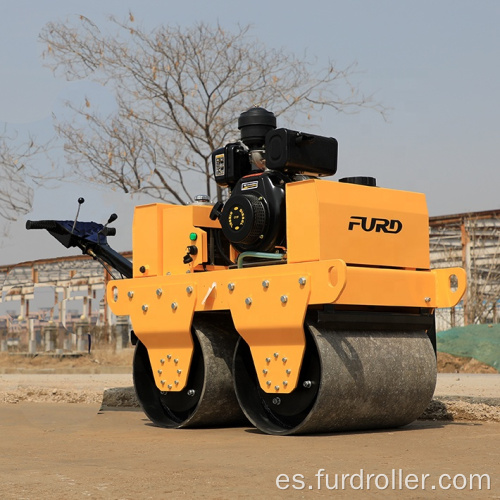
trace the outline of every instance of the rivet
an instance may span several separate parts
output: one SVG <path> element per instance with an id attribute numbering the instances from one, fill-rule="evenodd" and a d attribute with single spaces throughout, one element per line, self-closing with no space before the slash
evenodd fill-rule
<path id="1" fill-rule="evenodd" d="M 251 305 L 252 303 L 252 299 L 251 297 L 247 297 L 245 300 L 246 305 Z"/>
<path id="2" fill-rule="evenodd" d="M 142 310 L 145 312 L 149 311 L 148 310 L 148 306 L 147 304 L 143 304 L 142 306 Z"/>
<path id="3" fill-rule="evenodd" d="M 267 364 L 268 363 L 271 361 L 271 358 L 267 357 L 266 360 Z"/>
<path id="4" fill-rule="evenodd" d="M 160 359 L 160 363 L 163 364 L 165 363 L 165 359 L 161 358 L 163 359 Z"/>
<path id="5" fill-rule="evenodd" d="M 283 385 L 286 386 L 288 385 L 288 381 L 284 380 L 286 381 L 283 381 Z"/>
<path id="6" fill-rule="evenodd" d="M 162 289 L 160 288 L 159 287 L 156 291 L 157 296 L 160 297 L 162 294 Z"/>
<path id="7" fill-rule="evenodd" d="M 164 385 L 165 384 L 165 380 L 161 380 L 161 384 Z"/>
<path id="8" fill-rule="evenodd" d="M 266 383 L 268 386 L 271 385 L 271 381 L 267 381 Z"/>
<path id="9" fill-rule="evenodd" d="M 279 353 L 277 352 L 276 353 L 275 351 L 274 356 L 276 359 L 279 355 Z"/>
<path id="10" fill-rule="evenodd" d="M 193 291 L 193 287 L 189 286 L 186 288 L 186 292 L 189 294 L 191 294 Z"/>
<path id="11" fill-rule="evenodd" d="M 179 358 L 175 358 L 174 360 L 174 364 L 175 362 L 177 364 L 179 360 L 177 359 Z"/>
<path id="12" fill-rule="evenodd" d="M 282 295 L 280 299 L 282 303 L 287 303 L 288 299 L 289 298 L 285 295 Z"/>
<path id="13" fill-rule="evenodd" d="M 229 283 L 228 285 L 228 289 L 231 291 L 233 291 L 235 288 L 235 284 L 233 283 Z"/>
<path id="14" fill-rule="evenodd" d="M 268 370 L 267 369 L 263 369 L 263 373 L 266 374 L 268 373 Z"/>
<path id="15" fill-rule="evenodd" d="M 170 355 L 169 353 L 167 356 L 167 360 L 168 358 L 170 360 L 172 357 L 171 353 Z"/>
<path id="16" fill-rule="evenodd" d="M 300 277 L 298 281 L 300 285 L 305 285 L 307 283 L 307 279 L 304 277 Z"/>
<path id="17" fill-rule="evenodd" d="M 270 284 L 268 280 L 264 280 L 262 283 L 262 287 L 265 288 L 269 288 L 269 284 Z"/>
<path id="18" fill-rule="evenodd" d="M 167 387 L 169 388 L 167 389 L 172 389 L 172 385 L 170 384 L 169 383 Z"/>
<path id="19" fill-rule="evenodd" d="M 289 369 L 287 369 L 286 372 L 288 375 L 291 374 L 291 370 Z"/>
<path id="20" fill-rule="evenodd" d="M 177 371 L 178 374 L 181 374 L 182 372 L 181 368 L 180 370 L 179 368 Z"/>
<path id="21" fill-rule="evenodd" d="M 306 388 L 310 388 L 312 386 L 312 382 L 310 381 L 304 381 L 303 383 L 303 387 Z"/>
<path id="22" fill-rule="evenodd" d="M 282 358 L 283 363 L 286 363 L 287 362 L 287 358 L 285 357 Z"/>
<path id="23" fill-rule="evenodd" d="M 162 375 L 160 374 L 162 374 L 162 370 L 160 369 L 157 370 L 158 374 Z"/>
<path id="24" fill-rule="evenodd" d="M 428 303 L 432 300 L 431 299 L 430 297 L 425 297 L 425 299 L 424 299 L 426 303 Z"/>
<path id="25" fill-rule="evenodd" d="M 187 391 L 187 395 L 192 397 L 195 396 L 195 390 L 191 389 Z"/>
<path id="26" fill-rule="evenodd" d="M 277 384 L 275 387 L 275 390 L 279 390 L 280 388 Z"/>
<path id="27" fill-rule="evenodd" d="M 179 305 L 175 302 L 174 301 L 171 305 L 172 310 L 176 310 L 178 306 Z"/>
<path id="28" fill-rule="evenodd" d="M 128 292 L 127 294 L 129 298 L 133 298 L 134 294 L 134 292 L 132 291 L 128 291 Z"/>
<path id="29" fill-rule="evenodd" d="M 178 382 L 180 381 L 176 380 L 173 382 L 177 385 L 180 383 Z"/>

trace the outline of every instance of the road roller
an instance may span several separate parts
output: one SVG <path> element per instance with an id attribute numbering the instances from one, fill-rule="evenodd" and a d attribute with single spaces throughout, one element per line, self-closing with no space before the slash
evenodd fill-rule
<path id="1" fill-rule="evenodd" d="M 27 221 L 28 229 L 45 228 L 66 247 L 76 246 L 108 267 L 117 276 L 107 284 L 107 301 L 115 315 L 131 317 L 131 340 L 135 347 L 133 377 L 137 398 L 152 423 L 169 428 L 225 426 L 248 421 L 265 434 L 286 435 L 401 427 L 421 416 L 432 398 L 436 381 L 436 353 L 435 308 L 456 306 L 465 291 L 466 277 L 463 268 L 430 269 L 428 213 L 424 194 L 378 187 L 374 177 L 327 178 L 337 172 L 338 143 L 335 139 L 278 127 L 274 113 L 256 106 L 242 113 L 237 120 L 241 138 L 212 152 L 213 175 L 218 185 L 228 190 L 226 200 L 212 204 L 206 196 L 197 196 L 194 204 L 182 206 L 156 202 L 134 208 L 132 264 L 109 246 L 106 239 L 115 232 L 107 223 L 68 221 Z"/>

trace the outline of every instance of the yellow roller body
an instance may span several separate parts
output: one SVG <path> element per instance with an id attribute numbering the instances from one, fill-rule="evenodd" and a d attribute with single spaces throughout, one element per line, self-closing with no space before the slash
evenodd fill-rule
<path id="1" fill-rule="evenodd" d="M 450 307 L 458 303 L 465 290 L 465 272 L 459 268 L 430 270 L 428 217 L 425 199 L 423 194 L 320 180 L 307 180 L 286 184 L 286 262 L 281 264 L 239 268 L 209 265 L 208 261 L 209 247 L 209 232 L 220 228 L 219 222 L 209 219 L 211 207 L 202 205 L 180 206 L 156 204 L 136 207 L 133 229 L 133 278 L 110 282 L 108 286 L 108 302 L 116 315 L 130 315 L 135 334 L 148 350 L 156 385 L 162 391 L 180 391 L 185 387 L 193 349 L 191 328 L 195 312 L 230 311 L 236 329 L 250 347 L 260 387 L 267 393 L 288 394 L 296 387 L 305 347 L 304 322 L 307 309 L 330 304 L 348 307 L 366 306 L 426 309 L 430 312 L 439 307 Z M 184 260 L 190 246 L 196 246 L 197 253 Z M 231 256 L 238 253 L 231 247 Z"/>

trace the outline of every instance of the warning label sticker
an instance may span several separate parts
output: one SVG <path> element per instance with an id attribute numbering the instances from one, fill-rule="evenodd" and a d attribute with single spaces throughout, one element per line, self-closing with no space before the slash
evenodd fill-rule
<path id="1" fill-rule="evenodd" d="M 215 175 L 216 177 L 220 177 L 224 176 L 225 172 L 225 169 L 224 154 L 220 154 L 215 157 Z"/>
<path id="2" fill-rule="evenodd" d="M 241 190 L 247 190 L 256 189 L 258 186 L 258 181 L 256 180 L 257 181 L 253 181 L 242 183 L 241 186 Z"/>

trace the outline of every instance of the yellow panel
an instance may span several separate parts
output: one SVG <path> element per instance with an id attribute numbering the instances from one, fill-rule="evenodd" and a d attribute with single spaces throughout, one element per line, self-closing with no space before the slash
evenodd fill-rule
<path id="1" fill-rule="evenodd" d="M 319 209 L 316 185 L 315 180 L 286 184 L 286 204 L 287 258 L 290 263 L 310 261 L 317 261 L 320 257 L 320 228 Z"/>
<path id="2" fill-rule="evenodd" d="M 436 278 L 437 301 L 438 301 L 437 307 L 444 308 L 453 307 L 460 301 L 466 290 L 466 274 L 463 268 L 446 268 L 444 269 L 437 269 L 432 271 Z"/>
<path id="3" fill-rule="evenodd" d="M 347 266 L 346 286 L 336 303 L 350 305 L 365 305 L 407 307 L 427 307 L 431 308 L 438 307 L 435 276 L 431 271 L 416 271 L 354 267 Z"/>
<path id="4" fill-rule="evenodd" d="M 164 278 L 151 278 L 147 280 L 143 279 L 119 280 L 108 285 L 108 295 L 112 309 L 119 314 L 126 314 L 130 315 L 135 333 L 142 343 L 147 347 L 157 387 L 163 391 L 178 391 L 185 387 L 190 367 L 193 349 L 193 342 L 191 332 L 191 325 L 197 297 L 196 285 L 183 283 L 167 283 Z M 118 300 L 114 300 L 113 289 L 118 289 Z"/>
<path id="5" fill-rule="evenodd" d="M 305 348 L 305 339 L 303 327 L 310 291 L 310 281 L 308 275 L 302 276 L 304 284 L 300 284 L 296 275 L 272 276 L 265 280 L 261 278 L 238 278 L 229 298 L 231 312 L 236 329 L 249 345 L 260 385 L 265 392 L 278 393 L 289 393 L 296 387 Z"/>
<path id="6" fill-rule="evenodd" d="M 162 232 L 163 228 L 162 217 L 164 207 L 169 205 L 157 204 L 151 204 L 142 206 L 136 207 L 134 213 L 132 239 L 133 237 L 133 273 L 134 277 L 141 277 L 161 275 L 162 270 L 163 237 Z M 141 266 L 145 272 L 140 272 Z"/>
<path id="7" fill-rule="evenodd" d="M 430 269 L 427 207 L 423 194 L 343 183 L 315 180 L 287 184 L 287 244 L 288 262 L 300 262 L 310 260 L 342 259 L 348 264 L 421 269 Z"/>
<path id="8" fill-rule="evenodd" d="M 208 261 L 208 250 L 207 246 L 208 242 L 207 233 L 196 225 L 207 227 L 214 225 L 208 216 L 212 207 L 200 205 L 200 206 L 191 205 L 189 206 L 174 206 L 164 212 L 163 217 L 163 266 L 164 274 L 184 274 L 188 272 L 193 272 L 196 266 Z M 198 248 L 198 253 L 191 256 L 193 262 L 186 264 L 182 261 L 187 252 L 187 246 L 194 245 Z M 194 242 L 190 240 L 190 233 L 194 233 L 198 236 Z"/>

